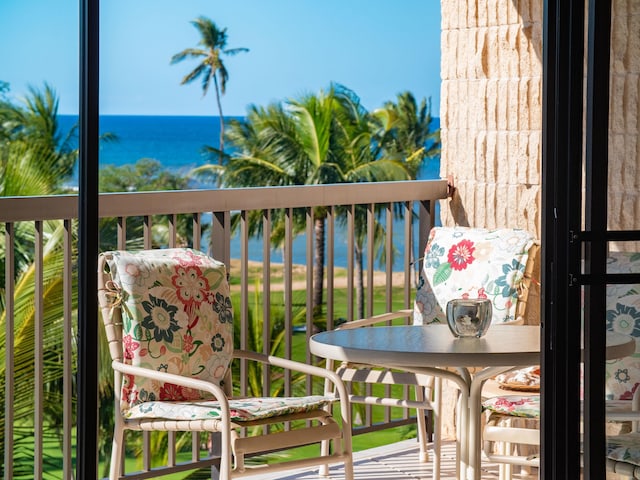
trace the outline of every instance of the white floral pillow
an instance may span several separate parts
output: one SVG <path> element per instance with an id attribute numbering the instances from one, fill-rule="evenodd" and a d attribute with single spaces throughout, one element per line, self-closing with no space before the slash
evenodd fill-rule
<path id="1" fill-rule="evenodd" d="M 106 261 L 112 280 L 109 287 L 116 292 L 116 303 L 120 303 L 122 312 L 124 361 L 129 364 L 200 379 L 219 384 L 227 371 L 233 352 L 233 316 L 225 265 L 196 250 L 184 248 L 136 252 L 106 252 Z M 175 385 L 132 376 L 125 376 L 122 384 L 121 408 L 124 413 L 137 404 L 149 401 L 187 401 L 207 398 L 209 394 Z"/>
<path id="2" fill-rule="evenodd" d="M 618 285 L 608 285 L 606 289 L 606 304 L 607 308 L 606 321 L 607 330 L 626 334 L 636 338 L 636 353 L 628 357 L 616 360 L 608 361 L 606 367 L 606 395 L 608 400 L 631 400 L 635 391 L 640 384 L 640 352 L 639 348 L 640 334 L 640 285 L 634 284 L 622 284 Z M 612 252 L 608 256 L 607 267 L 608 273 L 640 273 L 640 253 Z"/>
<path id="3" fill-rule="evenodd" d="M 435 227 L 431 230 L 425 250 L 423 262 L 423 269 L 414 306 L 414 324 L 446 323 L 446 305 L 449 300 L 457 298 L 489 298 L 493 305 L 492 323 L 501 323 L 515 320 L 516 305 L 518 296 L 518 287 L 523 278 L 529 252 L 534 242 L 534 237 L 524 230 L 504 229 L 493 230 L 463 227 Z"/>

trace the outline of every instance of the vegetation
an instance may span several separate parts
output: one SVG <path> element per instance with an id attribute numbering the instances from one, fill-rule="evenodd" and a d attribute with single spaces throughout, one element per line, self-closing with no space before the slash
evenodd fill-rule
<path id="1" fill-rule="evenodd" d="M 202 16 L 192 22 L 201 37 L 198 48 L 187 48 L 176 54 L 171 59 L 171 65 L 189 58 L 201 59 L 200 63 L 182 79 L 181 84 L 188 84 L 199 78 L 202 82 L 203 97 L 207 93 L 213 81 L 220 122 L 219 163 L 222 163 L 224 155 L 224 118 L 222 110 L 221 97 L 225 92 L 229 74 L 221 57 L 235 55 L 242 52 L 248 52 L 248 48 L 227 48 L 227 37 L 226 28 L 220 28 L 211 20 Z"/>
<path id="2" fill-rule="evenodd" d="M 409 92 L 403 93 L 380 109 L 370 112 L 362 106 L 356 94 L 345 87 L 334 85 L 327 91 L 261 107 L 250 106 L 245 122 L 233 121 L 224 137 L 233 145 L 234 153 L 224 157 L 225 163 L 198 169 L 197 174 L 218 176 L 229 186 L 326 184 L 411 179 L 416 177 L 423 162 L 439 152 L 439 134 L 432 130 L 429 104 L 424 99 L 418 104 Z M 71 178 L 78 156 L 75 145 L 76 127 L 61 133 L 57 117 L 58 102 L 55 92 L 46 84 L 42 90 L 31 88 L 23 104 L 15 104 L 8 100 L 9 84 L 0 81 L 0 196 L 45 195 L 67 193 L 64 183 Z M 34 330 L 37 317 L 34 309 L 35 237 L 33 225 L 26 222 L 14 225 L 15 270 L 15 313 L 14 317 L 15 381 L 20 387 L 14 398 L 15 447 L 22 470 L 16 469 L 15 476 L 28 478 L 33 433 Z M 62 371 L 63 306 L 60 302 L 64 262 L 62 238 L 65 226 L 59 222 L 42 222 L 44 251 L 43 273 L 44 331 L 44 408 L 45 442 L 53 445 L 62 438 L 61 419 Z M 205 95 L 213 79 L 221 119 L 220 95 L 224 93 L 228 75 L 220 55 L 237 53 L 248 49 L 226 49 L 226 30 L 220 30 L 209 20 L 201 18 L 193 23 L 202 35 L 202 49 L 186 49 L 173 57 L 173 63 L 192 57 L 201 57 L 203 62 L 182 80 L 184 84 L 201 77 Z M 104 192 L 180 189 L 188 188 L 187 180 L 164 170 L 158 162 L 144 158 L 132 166 L 107 167 L 101 171 L 100 190 Z M 261 297 L 257 292 L 249 312 L 245 347 L 262 351 L 264 325 L 268 325 L 272 353 L 279 353 L 283 343 L 283 315 L 275 297 L 269 323 L 262 318 Z M 108 459 L 113 417 L 113 389 L 111 371 L 106 367 L 100 374 L 100 457 Z M 326 211 L 317 208 L 313 213 L 316 247 L 313 308 L 318 312 L 323 303 L 324 245 Z M 358 210 L 355 215 L 357 267 L 359 271 L 359 312 L 362 316 L 362 266 L 365 243 L 363 217 Z M 101 226 L 101 241 L 104 249 L 116 247 L 116 221 L 104 220 Z M 166 219 L 158 218 L 153 221 L 153 246 L 168 245 Z M 140 247 L 142 223 L 130 218 L 126 228 L 130 248 Z M 273 212 L 272 244 L 280 245 L 284 237 L 283 212 Z M 0 291 L 0 359 L 6 355 L 4 291 Z M 191 245 L 190 218 L 178 218 L 178 244 Z M 265 373 L 259 369 L 247 371 L 251 393 L 260 394 Z M 5 283 L 5 245 L 4 226 L 0 226 L 0 289 Z M 295 211 L 294 219 L 296 233 L 305 230 L 306 212 Z M 5 404 L 5 363 L 0 360 L 0 403 Z M 262 223 L 251 218 L 249 235 L 261 235 Z M 284 383 L 281 377 L 272 379 L 272 392 L 281 391 Z M 295 388 L 303 388 L 304 378 L 291 380 Z M 294 313 L 294 320 L 304 318 L 304 306 Z M 337 208 L 338 221 L 346 221 L 346 212 Z M 5 414 L 0 413 L 0 430 L 4 431 Z M 376 226 L 382 239 L 384 225 L 380 221 Z M 298 336 L 298 347 L 303 352 L 304 337 Z M 163 438 L 158 438 L 158 450 L 166 448 Z M 70 309 L 75 312 L 78 300 L 74 295 Z M 0 435 L 0 450 L 4 451 L 4 437 Z M 225 153 L 222 140 L 217 155 Z M 113 140 L 116 136 L 106 135 L 102 140 Z"/>
<path id="3" fill-rule="evenodd" d="M 193 174 L 209 178 L 216 178 L 229 187 L 303 185 L 408 180 L 416 178 L 425 160 L 440 154 L 439 130 L 433 131 L 429 104 L 423 99 L 419 106 L 410 92 L 399 93 L 397 103 L 389 102 L 382 108 L 371 113 L 366 110 L 355 93 L 344 86 L 332 85 L 328 91 L 270 104 L 266 107 L 249 106 L 245 120 L 232 121 L 225 136 L 233 147 L 233 152 L 223 165 L 209 164 L 196 169 Z M 323 291 L 325 226 L 326 210 L 317 207 L 313 212 L 315 237 L 314 288 L 313 307 L 315 315 L 321 312 Z M 359 316 L 364 316 L 363 270 L 366 218 L 366 206 L 359 206 L 354 216 L 356 233 L 357 303 Z M 274 247 L 280 247 L 284 239 L 284 212 L 273 212 L 271 240 Z M 249 219 L 249 235 L 262 235 L 260 212 L 254 212 Z M 306 211 L 294 211 L 294 233 L 304 232 L 306 225 Z M 377 222 L 375 248 L 385 236 L 383 222 Z M 339 220 L 346 223 L 347 211 L 338 209 Z M 398 217 L 402 216 L 402 210 L 397 210 Z"/>
<path id="4" fill-rule="evenodd" d="M 99 188 L 101 192 L 131 192 L 177 190 L 185 190 L 190 188 L 189 179 L 183 175 L 166 170 L 156 159 L 142 158 L 132 165 L 126 165 L 120 166 L 108 165 L 100 169 Z M 117 219 L 109 218 L 100 220 L 100 229 L 101 249 L 105 251 L 117 248 Z M 152 216 L 152 244 L 154 248 L 170 244 L 169 239 L 168 219 L 166 215 Z M 126 235 L 128 248 L 142 248 L 142 243 L 144 223 L 142 217 L 128 217 L 126 224 Z M 176 245 L 181 246 L 191 245 L 193 233 L 191 216 L 181 214 L 177 219 L 176 230 L 177 234 Z M 207 229 L 204 225 L 203 231 Z"/>

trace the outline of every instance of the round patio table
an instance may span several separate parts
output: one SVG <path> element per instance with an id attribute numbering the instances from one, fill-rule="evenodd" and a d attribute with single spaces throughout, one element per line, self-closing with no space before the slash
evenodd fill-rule
<path id="1" fill-rule="evenodd" d="M 405 370 L 411 372 L 432 374 L 454 382 L 460 391 L 460 415 L 458 469 L 466 479 L 480 479 L 481 439 L 481 392 L 484 382 L 498 374 L 515 368 L 540 364 L 540 326 L 492 325 L 483 338 L 455 338 L 446 325 L 416 325 L 411 326 L 380 326 L 328 331 L 313 335 L 309 342 L 310 351 L 315 355 L 334 360 L 377 365 Z M 635 352 L 635 342 L 633 338 L 619 333 L 607 332 L 607 359 L 621 358 Z M 469 367 L 481 367 L 471 375 Z"/>

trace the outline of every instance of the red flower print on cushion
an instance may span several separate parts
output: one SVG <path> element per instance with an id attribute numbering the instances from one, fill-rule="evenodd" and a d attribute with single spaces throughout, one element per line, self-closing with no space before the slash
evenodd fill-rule
<path id="1" fill-rule="evenodd" d="M 183 348 L 184 352 L 189 353 L 193 350 L 194 346 L 193 337 L 189 334 L 185 334 L 183 337 Z"/>
<path id="2" fill-rule="evenodd" d="M 165 400 L 170 401 L 179 401 L 198 400 L 201 398 L 197 390 L 187 388 L 173 384 L 169 383 L 164 383 L 159 392 L 159 396 L 161 401 Z"/>
<path id="3" fill-rule="evenodd" d="M 495 403 L 495 407 L 500 407 L 510 411 L 515 409 L 516 406 L 520 406 L 524 404 L 524 400 L 522 399 L 518 400 L 514 400 L 507 398 L 502 397 L 498 399 Z"/>
<path id="4" fill-rule="evenodd" d="M 203 265 L 203 259 L 201 256 L 194 254 L 191 250 L 186 250 L 183 252 L 188 258 L 185 259 L 182 255 L 177 255 L 173 257 L 181 266 L 187 267 L 193 265 Z"/>
<path id="5" fill-rule="evenodd" d="M 124 351 L 124 358 L 131 360 L 134 358 L 134 352 L 140 347 L 140 343 L 134 341 L 131 335 L 127 335 L 123 337 Z"/>
<path id="6" fill-rule="evenodd" d="M 450 264 L 452 269 L 457 270 L 461 270 L 466 269 L 468 265 L 474 261 L 473 253 L 475 249 L 473 242 L 466 239 L 451 247 L 448 253 L 448 261 Z"/>
<path id="7" fill-rule="evenodd" d="M 207 278 L 203 276 L 199 267 L 191 265 L 176 268 L 176 274 L 172 276 L 171 280 L 173 284 L 177 289 L 178 298 L 186 305 L 199 304 L 206 300 L 209 288 L 209 284 Z"/>

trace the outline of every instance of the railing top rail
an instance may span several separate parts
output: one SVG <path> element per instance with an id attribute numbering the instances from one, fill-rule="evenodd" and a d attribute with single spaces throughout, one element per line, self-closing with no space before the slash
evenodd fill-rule
<path id="1" fill-rule="evenodd" d="M 194 204 L 202 212 L 209 212 L 326 206 L 411 201 L 447 198 L 447 180 L 419 180 L 413 181 L 364 183 L 300 186 L 238 188 L 231 189 L 120 193 L 100 194 L 99 217 L 136 216 L 166 214 L 194 213 Z M 0 222 L 8 222 L 78 218 L 78 200 L 76 195 L 58 195 L 34 197 L 0 197 Z"/>

